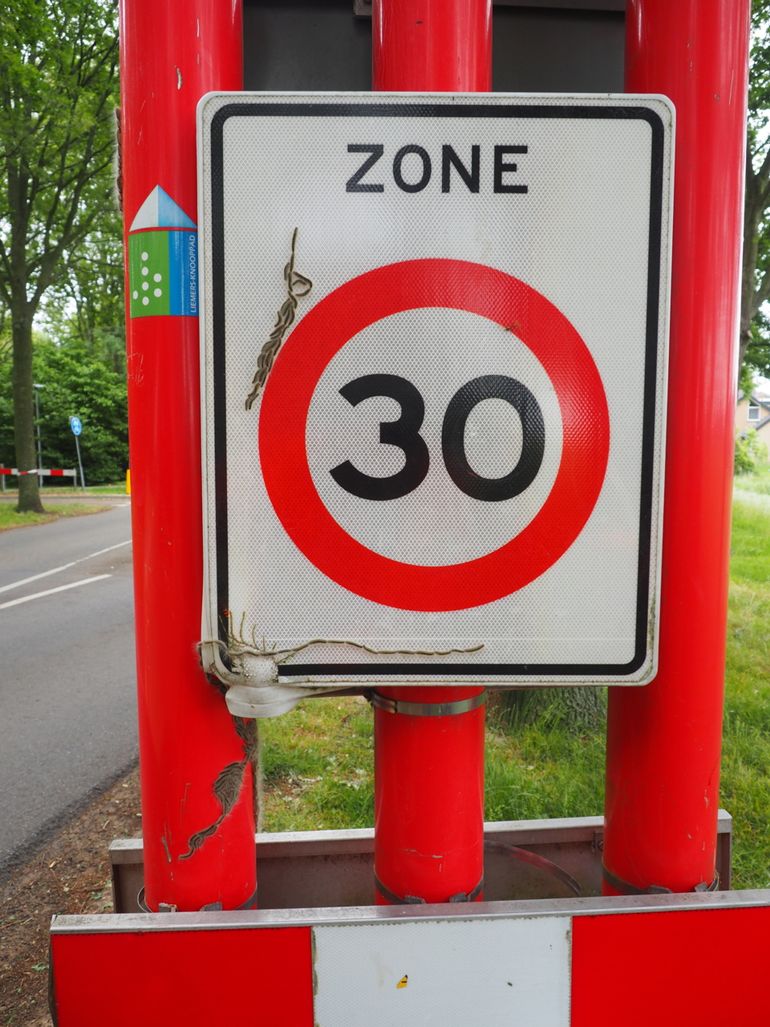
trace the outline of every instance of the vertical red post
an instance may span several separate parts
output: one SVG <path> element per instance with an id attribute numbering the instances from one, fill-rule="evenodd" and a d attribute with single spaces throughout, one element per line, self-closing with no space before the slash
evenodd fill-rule
<path id="1" fill-rule="evenodd" d="M 210 90 L 243 88 L 241 0 L 121 0 L 122 171 L 127 263 L 127 353 L 140 744 L 145 866 L 145 902 L 154 911 L 164 904 L 191 911 L 215 903 L 229 909 L 251 901 L 256 885 L 252 768 L 221 695 L 200 671 L 196 650 L 201 624 L 202 556 L 197 271 L 195 109 L 200 96 Z M 215 780 L 227 766 L 243 763 L 243 786 L 234 808 L 225 817 L 214 791 Z"/>
<path id="2" fill-rule="evenodd" d="M 609 706 L 605 843 L 606 891 L 612 893 L 660 887 L 683 892 L 714 880 L 722 718 L 735 401 L 736 355 L 746 124 L 749 0 L 679 0 L 631 0 L 627 6 L 626 90 L 667 94 L 676 106 L 676 146 L 671 330 L 659 670 L 656 680 L 644 689 L 611 689 Z"/>
<path id="3" fill-rule="evenodd" d="M 479 897 L 483 881 L 484 722 L 483 689 L 464 687 L 381 689 L 374 698 L 375 738 L 375 873 L 378 902 L 440 901 Z M 373 86 L 374 90 L 471 92 L 491 89 L 491 0 L 373 0 Z"/>
<path id="4" fill-rule="evenodd" d="M 380 91 L 482 92 L 491 90 L 492 56 L 492 0 L 374 0 L 372 14 L 373 90 Z"/>
<path id="5" fill-rule="evenodd" d="M 451 687 L 382 689 L 373 697 L 375 741 L 375 829 L 374 865 L 377 901 L 385 904 L 412 901 L 438 902 L 481 897 L 484 867 L 483 828 L 484 812 L 484 694 L 482 689 Z"/>

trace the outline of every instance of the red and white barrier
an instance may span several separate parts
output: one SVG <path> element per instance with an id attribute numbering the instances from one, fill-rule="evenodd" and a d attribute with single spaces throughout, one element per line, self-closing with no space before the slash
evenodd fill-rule
<path id="1" fill-rule="evenodd" d="M 446 1027 L 524 1024 L 528 1027 L 724 1027 L 759 1027 L 770 1023 L 766 942 L 770 925 L 768 891 L 510 902 L 452 906 L 393 907 L 53 917 L 52 931 L 52 1001 L 60 1027 L 133 1027 L 136 1023 L 235 1024 L 260 1024 L 270 1027 L 345 1027 L 440 1023 Z"/>
<path id="2" fill-rule="evenodd" d="M 67 469 L 55 468 L 51 469 L 39 468 L 34 468 L 21 471 L 15 468 L 0 467 L 0 475 L 12 476 L 25 476 L 32 475 L 52 477 L 66 477 L 77 478 L 77 473 L 76 469 Z"/>

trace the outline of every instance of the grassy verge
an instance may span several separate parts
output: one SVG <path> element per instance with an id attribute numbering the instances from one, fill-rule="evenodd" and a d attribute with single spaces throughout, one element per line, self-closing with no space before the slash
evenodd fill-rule
<path id="1" fill-rule="evenodd" d="M 770 666 L 770 512 L 737 501 L 734 510 L 731 568 L 732 579 L 728 626 L 727 672 L 721 802 L 735 817 L 734 887 L 770 887 L 770 679 L 768 673 Z"/>
<path id="2" fill-rule="evenodd" d="M 735 488 L 740 492 L 749 492 L 757 494 L 770 496 L 770 468 L 766 468 L 760 472 L 736 476 L 735 481 Z"/>
<path id="3" fill-rule="evenodd" d="M 78 486 L 62 486 L 47 484 L 42 487 L 41 492 L 44 502 L 52 497 L 61 496 L 77 496 L 93 494 L 102 495 L 125 494 L 125 480 L 120 482 L 89 486 L 84 490 Z M 6 495 L 13 496 L 17 495 L 18 491 L 16 487 L 6 487 Z"/>
<path id="4" fill-rule="evenodd" d="M 735 818 L 734 887 L 770 887 L 770 591 L 770 512 L 738 501 L 734 507 L 722 787 L 721 803 Z M 266 830 L 298 830 L 368 826 L 372 824 L 372 716 L 363 698 L 312 700 L 286 716 L 262 723 L 266 796 L 264 813 Z M 531 716 L 511 714 L 506 703 L 491 701 L 486 749 L 486 817 L 491 820 L 591 815 L 603 812 L 604 726 L 601 714 L 590 723 L 565 716 L 563 704 L 542 709 Z"/>
<path id="5" fill-rule="evenodd" d="M 91 486 L 86 487 L 86 493 L 95 494 L 125 494 L 126 489 L 124 481 L 114 483 Z M 71 490 L 74 492 L 83 490 Z"/>
<path id="6" fill-rule="evenodd" d="M 265 831 L 326 829 L 370 826 L 372 822 L 373 794 L 372 769 L 372 716 L 367 702 L 361 697 L 312 700 L 301 704 L 288 715 L 262 722 L 261 727 L 265 796 L 263 813 Z"/>
<path id="7" fill-rule="evenodd" d="M 70 517 L 94 514 L 109 508 L 108 507 L 97 505 L 70 503 L 59 505 L 46 503 L 45 513 L 17 513 L 12 503 L 2 503 L 0 507 L 0 531 L 8 530 L 19 527 L 48 523 L 63 517 Z"/>

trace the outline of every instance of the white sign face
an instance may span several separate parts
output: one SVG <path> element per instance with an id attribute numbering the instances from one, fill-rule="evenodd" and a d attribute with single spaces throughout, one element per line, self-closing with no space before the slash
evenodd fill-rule
<path id="1" fill-rule="evenodd" d="M 643 683 L 655 676 L 665 398 L 673 112 L 665 98 L 623 96 L 210 94 L 199 108 L 205 543 L 204 632 L 212 671 L 227 676 L 227 650 L 272 655 L 282 680 L 323 684 L 372 682 Z"/>

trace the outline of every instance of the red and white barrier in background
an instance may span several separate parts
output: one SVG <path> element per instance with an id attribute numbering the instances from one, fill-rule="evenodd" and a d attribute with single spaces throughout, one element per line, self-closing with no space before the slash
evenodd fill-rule
<path id="1" fill-rule="evenodd" d="M 768 893 L 746 891 L 557 901 L 495 902 L 457 910 L 451 906 L 393 907 L 169 914 L 54 917 L 52 928 L 52 1004 L 59 1027 L 132 1027 L 136 1024 L 256 1024 L 271 1027 L 345 1027 L 440 1023 L 446 1027 L 522 1024 L 533 1027 L 685 1027 L 759 1026 L 770 1023 L 766 941 L 770 928 Z"/>
<path id="2" fill-rule="evenodd" d="M 77 473 L 76 469 L 67 469 L 53 468 L 55 469 L 35 468 L 21 471 L 15 468 L 0 467 L 0 475 L 12 476 L 22 476 L 33 475 L 53 477 L 66 477 L 77 478 Z"/>

